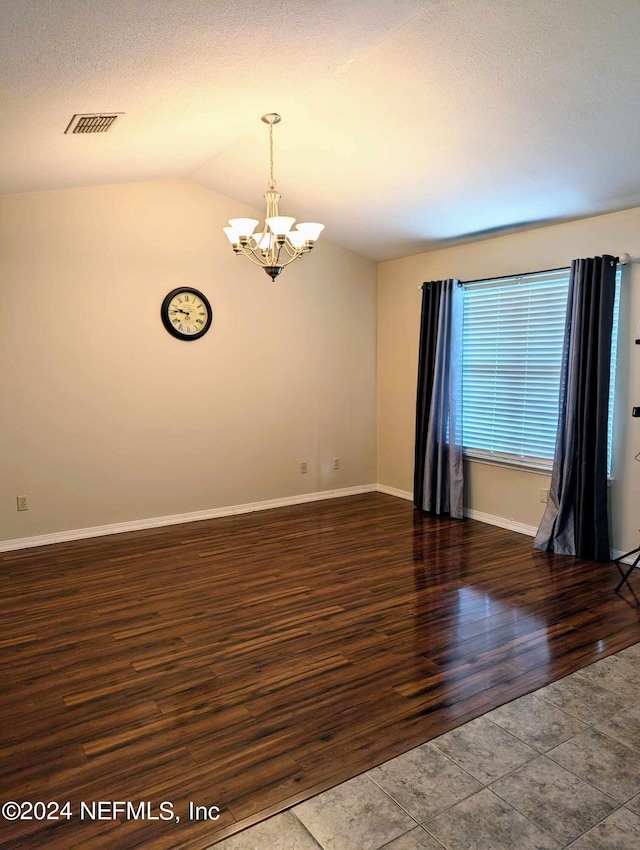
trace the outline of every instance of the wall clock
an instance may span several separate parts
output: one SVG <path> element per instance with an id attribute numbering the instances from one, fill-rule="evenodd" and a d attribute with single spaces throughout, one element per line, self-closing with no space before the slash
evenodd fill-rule
<path id="1" fill-rule="evenodd" d="M 190 341 L 201 338 L 208 330 L 212 322 L 213 315 L 210 303 L 202 293 L 195 289 L 187 287 L 179 287 L 168 293 L 162 302 L 161 311 L 161 317 L 166 330 L 175 337 L 181 340 Z"/>

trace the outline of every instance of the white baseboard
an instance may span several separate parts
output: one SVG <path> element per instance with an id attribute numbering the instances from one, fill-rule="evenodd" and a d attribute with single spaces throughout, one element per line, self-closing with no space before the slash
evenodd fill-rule
<path id="1" fill-rule="evenodd" d="M 466 517 L 488 524 L 500 527 L 533 537 L 537 534 L 537 527 L 532 526 L 501 517 L 491 515 L 472 509 L 465 509 L 464 513 Z"/>
<path id="2" fill-rule="evenodd" d="M 622 555 L 626 553 L 620 550 L 615 550 L 611 549 L 611 559 L 616 560 L 620 559 L 620 563 L 631 565 L 635 560 L 638 555 L 638 553 L 623 558 Z"/>
<path id="3" fill-rule="evenodd" d="M 376 488 L 377 492 L 379 492 L 394 496 L 406 500 L 413 501 L 413 492 L 409 491 L 400 490 L 386 485 L 378 484 L 377 483 Z"/>
<path id="4" fill-rule="evenodd" d="M 468 518 L 472 519 L 518 532 L 530 536 L 536 536 L 537 528 L 500 517 L 495 516 L 471 509 L 465 509 L 464 514 Z M 377 484 L 376 489 L 380 492 L 400 498 L 413 501 L 413 492 L 401 490 L 385 485 Z"/>
<path id="5" fill-rule="evenodd" d="M 335 490 L 324 491 L 188 513 L 111 524 L 14 539 L 0 541 L 0 552 L 4 552 L 115 534 L 217 518 L 293 505 L 374 492 L 379 492 L 413 502 L 413 493 L 381 484 L 371 484 Z M 471 509 L 465 509 L 464 514 L 468 518 L 534 537 L 538 528 Z M 618 550 L 611 550 L 611 560 L 619 558 L 625 553 Z M 621 559 L 621 563 L 632 564 L 636 555 Z"/>
<path id="6" fill-rule="evenodd" d="M 9 551 L 77 540 L 166 526 L 176 524 L 186 523 L 305 503 L 374 492 L 378 489 L 376 484 L 353 487 L 305 494 L 213 509 L 98 526 L 21 538 L 0 541 L 0 552 Z"/>
<path id="7" fill-rule="evenodd" d="M 469 509 L 465 511 L 465 516 L 489 524 L 494 525 L 533 537 L 535 537 L 537 531 L 537 527 L 526 525 Z M 636 556 L 621 558 L 624 552 L 619 550 L 611 549 L 610 554 L 611 560 L 621 559 L 620 563 L 632 564 Z"/>
<path id="8" fill-rule="evenodd" d="M 464 513 L 465 517 L 510 530 L 530 536 L 536 536 L 537 528 L 500 517 L 491 515 L 471 509 L 465 509 Z M 377 483 L 376 487 L 377 491 L 413 502 L 413 492 L 402 490 Z"/>

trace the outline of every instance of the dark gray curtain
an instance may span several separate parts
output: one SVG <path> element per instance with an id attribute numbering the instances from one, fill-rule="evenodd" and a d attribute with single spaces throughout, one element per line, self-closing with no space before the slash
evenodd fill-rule
<path id="1" fill-rule="evenodd" d="M 462 403 L 462 326 L 463 292 L 457 281 L 451 279 L 423 284 L 418 373 L 414 482 L 414 505 L 421 510 L 439 514 L 447 514 L 455 518 L 463 518 Z"/>
<path id="2" fill-rule="evenodd" d="M 533 544 L 536 548 L 598 561 L 610 560 L 607 501 L 607 435 L 611 342 L 615 290 L 616 258 L 606 255 L 602 257 L 574 260 L 571 267 L 560 393 L 559 425 L 548 504 Z"/>

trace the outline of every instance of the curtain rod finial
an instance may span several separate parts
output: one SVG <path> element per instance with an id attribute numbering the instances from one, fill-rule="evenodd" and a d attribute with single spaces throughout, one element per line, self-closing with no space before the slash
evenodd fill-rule
<path id="1" fill-rule="evenodd" d="M 628 253 L 624 253 L 619 256 L 618 260 L 619 264 L 623 265 L 627 265 L 631 262 L 631 258 L 629 254 Z"/>

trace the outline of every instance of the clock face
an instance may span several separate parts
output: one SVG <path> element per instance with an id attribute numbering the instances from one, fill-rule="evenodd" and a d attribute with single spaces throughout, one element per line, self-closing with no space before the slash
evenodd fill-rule
<path id="1" fill-rule="evenodd" d="M 161 315 L 163 323 L 168 332 L 178 339 L 188 341 L 200 338 L 207 332 L 211 324 L 213 316 L 211 306 L 207 298 L 200 292 L 192 288 L 181 287 L 172 291 L 164 298 L 161 309 Z"/>

